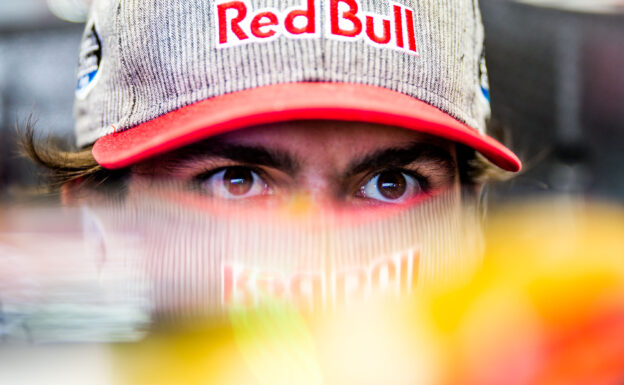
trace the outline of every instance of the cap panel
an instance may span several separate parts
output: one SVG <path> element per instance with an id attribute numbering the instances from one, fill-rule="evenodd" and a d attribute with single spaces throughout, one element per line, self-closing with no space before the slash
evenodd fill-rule
<path id="1" fill-rule="evenodd" d="M 472 116 L 482 116 L 486 122 L 491 116 L 490 93 L 488 70 L 486 65 L 484 39 L 485 41 L 485 30 L 482 20 L 482 16 L 479 5 L 479 0 L 473 0 L 473 5 L 475 36 L 472 48 L 473 55 L 471 60 L 473 60 L 474 70 L 470 75 L 470 81 L 473 86 L 473 91 L 472 98 L 468 103 L 472 108 Z"/>
<path id="2" fill-rule="evenodd" d="M 74 114 L 76 122 L 76 133 L 77 145 L 81 147 L 93 143 L 96 139 L 113 131 L 113 127 L 128 114 L 132 99 L 132 93 L 127 80 L 127 73 L 123 68 L 123 64 L 119 54 L 117 13 L 119 0 L 95 0 L 91 8 L 90 15 L 83 36 L 83 45 L 93 31 L 97 34 L 98 41 L 101 46 L 101 59 L 97 68 L 98 72 L 92 83 L 87 89 L 80 90 L 80 84 L 78 85 L 74 107 Z M 81 63 L 84 58 L 81 51 Z M 78 77 L 82 76 L 79 69 Z"/>
<path id="3" fill-rule="evenodd" d="M 187 105 L 219 95 L 272 84 L 307 81 L 351 82 L 385 87 L 415 97 L 443 110 L 464 123 L 483 132 L 485 117 L 484 109 L 475 107 L 475 77 L 478 72 L 475 46 L 481 46 L 480 21 L 475 21 L 474 0 L 402 0 L 398 3 L 365 0 L 357 1 L 357 15 L 364 21 L 366 12 L 378 21 L 376 33 L 383 30 L 380 20 L 385 17 L 390 23 L 391 31 L 395 31 L 394 5 L 400 6 L 404 49 L 397 49 L 395 32 L 389 45 L 373 44 L 363 31 L 356 40 L 331 35 L 330 0 L 317 0 L 314 4 L 316 26 L 314 35 L 291 36 L 281 30 L 281 36 L 263 41 L 245 42 L 224 48 L 218 47 L 219 26 L 216 6 L 224 1 L 140 0 L 121 0 L 116 16 L 111 10 L 117 2 L 100 0 L 96 4 L 93 15 L 118 22 L 117 29 L 112 26 L 101 32 L 107 35 L 110 71 L 90 94 L 88 103 L 77 103 L 77 129 L 79 145 L 84 145 L 110 131 L 113 124 L 118 131 L 127 129 Z M 272 9 L 284 15 L 289 7 L 305 10 L 308 5 L 305 0 L 280 1 L 272 0 L 242 1 L 246 8 L 248 22 L 258 9 Z M 416 53 L 408 50 L 408 9 L 412 16 Z M 227 25 L 230 41 L 236 40 L 231 23 L 221 23 Z M 240 23 L 246 34 L 250 35 L 249 24 Z M 342 0 L 340 5 L 347 6 L 357 0 Z M 117 42 L 120 53 L 116 51 L 113 42 Z"/>

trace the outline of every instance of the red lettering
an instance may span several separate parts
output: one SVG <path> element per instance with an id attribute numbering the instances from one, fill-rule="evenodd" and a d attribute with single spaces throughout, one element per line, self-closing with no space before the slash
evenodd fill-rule
<path id="1" fill-rule="evenodd" d="M 240 41 L 249 38 L 238 24 L 246 17 L 247 9 L 244 3 L 239 1 L 231 1 L 233 2 L 224 3 L 217 5 L 218 13 L 218 19 L 219 41 L 220 44 L 226 44 L 228 41 L 228 33 L 227 10 L 232 9 L 236 10 L 238 13 L 231 21 L 231 29 Z"/>
<path id="2" fill-rule="evenodd" d="M 407 293 L 411 292 L 411 289 L 416 287 L 418 282 L 419 267 L 420 261 L 420 250 L 413 250 L 408 252 L 411 254 L 405 254 L 400 257 L 401 287 L 401 293 Z M 410 262 L 411 264 L 411 272 L 410 269 Z"/>
<path id="3" fill-rule="evenodd" d="M 412 10 L 408 9 L 405 10 L 406 14 L 407 27 L 408 39 L 408 45 L 410 50 L 416 52 L 417 52 L 417 49 L 415 39 L 414 18 Z"/>
<path id="4" fill-rule="evenodd" d="M 385 291 L 394 287 L 396 293 L 398 284 L 397 280 L 399 276 L 395 262 L 391 259 L 377 263 L 372 269 L 371 279 L 373 288 L 378 288 L 381 292 Z"/>
<path id="5" fill-rule="evenodd" d="M 233 268 L 230 266 L 223 266 L 223 291 L 222 295 L 224 304 L 231 303 L 233 295 L 234 275 Z"/>
<path id="6" fill-rule="evenodd" d="M 255 37 L 262 38 L 267 38 L 275 35 L 276 31 L 272 29 L 269 29 L 265 31 L 262 31 L 261 28 L 269 26 L 273 26 L 278 25 L 279 21 L 277 15 L 271 12 L 260 12 L 252 19 L 250 27 L 251 27 L 251 32 Z M 264 19 L 268 19 L 267 21 L 261 21 Z"/>
<path id="7" fill-rule="evenodd" d="M 285 33 L 289 35 L 315 34 L 317 21 L 316 0 L 306 0 L 305 6 L 281 12 L 265 10 L 251 15 L 251 21 L 247 20 L 248 10 L 245 1 L 235 0 L 217 4 L 218 32 L 218 38 L 219 44 L 227 44 L 233 39 L 237 41 L 249 40 L 250 36 L 260 39 L 266 39 L 277 35 L 282 31 L 279 27 L 283 19 Z M 354 38 L 365 32 L 369 41 L 378 44 L 389 44 L 395 34 L 395 40 L 397 48 L 406 48 L 415 53 L 418 52 L 415 32 L 414 10 L 396 4 L 392 5 L 393 17 L 386 19 L 383 15 L 371 14 L 366 14 L 360 17 L 358 0 L 329 0 L 330 35 Z"/>
<path id="8" fill-rule="evenodd" d="M 401 8 L 397 5 L 393 5 L 395 26 L 396 40 L 397 46 L 402 48 L 404 46 L 403 39 L 403 32 L 402 19 Z"/>
<path id="9" fill-rule="evenodd" d="M 298 274 L 292 277 L 290 284 L 290 293 L 294 303 L 298 305 L 306 305 L 308 308 L 313 309 L 316 301 L 321 302 L 323 297 L 322 276 L 319 272 L 319 274 Z"/>
<path id="10" fill-rule="evenodd" d="M 357 2 L 354 0 L 330 0 L 330 12 L 331 34 L 349 37 L 358 36 L 362 30 L 362 23 L 357 16 L 358 8 Z M 354 26 L 350 29 L 342 29 L 339 24 L 339 3 L 343 3 L 349 5 L 349 10 L 342 13 L 342 18 L 350 21 Z"/>
<path id="11" fill-rule="evenodd" d="M 363 299 L 366 293 L 368 278 L 365 271 L 362 269 L 354 269 L 352 270 L 339 272 L 336 281 L 336 303 L 340 304 L 343 303 L 348 303 L 353 300 Z"/>
<path id="12" fill-rule="evenodd" d="M 310 33 L 315 34 L 316 19 L 315 4 L 315 0 L 307 0 L 307 10 L 294 10 L 288 13 L 284 21 L 285 28 L 289 33 L 294 34 Z M 307 22 L 304 27 L 296 27 L 294 24 L 294 20 L 299 17 L 300 18 L 305 18 Z"/>
<path id="13" fill-rule="evenodd" d="M 223 290 L 223 294 L 224 304 L 233 304 L 252 305 L 254 302 L 254 294 L 250 286 L 251 272 L 246 269 L 242 269 L 241 271 L 237 271 L 233 266 L 223 266 L 223 277 L 224 281 Z"/>
<path id="14" fill-rule="evenodd" d="M 284 280 L 278 274 L 274 274 L 266 272 L 262 272 L 257 274 L 256 280 L 256 284 L 260 298 L 261 300 L 265 297 L 271 299 L 282 299 L 285 293 L 285 289 Z"/>
<path id="15" fill-rule="evenodd" d="M 391 37 L 390 32 L 390 21 L 384 19 L 382 20 L 383 26 L 383 35 L 380 37 L 375 34 L 374 27 L 374 18 L 368 14 L 366 17 L 366 33 L 369 38 L 374 42 L 381 44 L 386 44 L 390 41 Z"/>

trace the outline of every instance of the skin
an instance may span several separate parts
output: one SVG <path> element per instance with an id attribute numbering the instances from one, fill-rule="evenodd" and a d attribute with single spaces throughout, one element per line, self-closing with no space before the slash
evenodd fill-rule
<path id="1" fill-rule="evenodd" d="M 418 268 L 427 273 L 413 276 L 425 283 L 468 271 L 478 259 L 473 257 L 476 241 L 464 246 L 465 233 L 453 216 L 464 216 L 455 143 L 400 128 L 369 124 L 328 121 L 297 121 L 248 128 L 221 135 L 134 165 L 130 171 L 123 205 L 92 201 L 102 194 L 87 197 L 88 214 L 94 224 L 100 259 L 110 254 L 135 255 L 158 290 L 153 305 L 165 312 L 176 301 L 191 304 L 194 299 L 186 297 L 221 283 L 225 274 L 224 266 L 268 275 L 262 278 L 281 277 L 278 285 L 291 285 L 289 277 L 302 273 L 325 276 L 346 271 L 367 271 L 380 261 L 394 261 L 396 255 L 418 256 Z M 380 190 L 379 175 L 385 173 L 388 181 L 406 182 L 394 199 L 384 199 Z M 228 183 L 227 170 L 239 170 L 234 176 L 254 175 L 247 190 Z M 450 192 L 453 196 L 434 201 L 422 212 L 415 204 L 439 192 Z M 189 282 L 199 282 L 199 289 L 171 290 L 169 282 L 184 287 Z M 270 213 L 263 209 L 265 202 L 271 207 L 286 203 Z M 330 235 L 319 225 L 333 227 Z"/>
<path id="2" fill-rule="evenodd" d="M 133 166 L 131 172 L 131 184 L 143 183 L 147 180 L 177 180 L 194 193 L 214 199 L 244 202 L 275 201 L 285 200 L 297 196 L 303 196 L 315 202 L 344 207 L 364 207 L 403 204 L 449 188 L 460 194 L 455 145 L 450 142 L 408 130 L 372 124 L 330 121 L 297 121 L 248 128 L 221 135 Z"/>

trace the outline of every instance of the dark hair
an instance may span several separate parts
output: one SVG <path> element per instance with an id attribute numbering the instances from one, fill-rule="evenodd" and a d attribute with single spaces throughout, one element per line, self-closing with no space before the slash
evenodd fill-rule
<path id="1" fill-rule="evenodd" d="M 124 180 L 129 170 L 108 170 L 99 165 L 92 156 L 92 146 L 76 151 L 64 150 L 49 138 L 37 139 L 33 123 L 28 122 L 19 133 L 19 142 L 21 153 L 35 164 L 44 168 L 45 174 L 43 175 L 48 192 L 58 191 L 63 185 L 73 183 L 93 187 L 106 187 L 112 184 L 117 184 Z"/>
<path id="2" fill-rule="evenodd" d="M 92 145 L 76 151 L 63 150 L 50 139 L 38 140 L 35 134 L 34 126 L 29 123 L 20 134 L 21 149 L 23 154 L 32 161 L 46 170 L 47 185 L 50 191 L 58 190 L 62 186 L 69 183 L 74 183 L 88 187 L 95 187 L 106 188 L 112 185 L 119 188 L 119 182 L 123 182 L 128 174 L 128 169 L 112 170 L 105 169 L 96 162 L 91 153 Z M 500 169 L 493 165 L 473 149 L 463 145 L 457 145 L 457 156 L 460 179 L 463 184 L 472 185 L 479 185 L 494 180 L 498 181 L 508 179 L 511 174 Z"/>

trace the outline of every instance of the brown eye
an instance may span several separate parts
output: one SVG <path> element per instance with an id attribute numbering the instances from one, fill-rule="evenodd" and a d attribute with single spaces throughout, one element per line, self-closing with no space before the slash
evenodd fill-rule
<path id="1" fill-rule="evenodd" d="M 233 167 L 228 169 L 227 169 L 223 175 L 223 182 L 225 187 L 229 193 L 235 196 L 241 196 L 246 194 L 252 189 L 254 181 L 254 176 L 251 170 L 247 168 L 239 167 Z"/>
<path id="2" fill-rule="evenodd" d="M 200 182 L 200 188 L 207 194 L 214 197 L 224 199 L 242 199 L 255 197 L 272 194 L 272 191 L 266 182 L 254 171 L 250 167 L 237 166 L 233 167 L 228 167 L 214 173 L 207 178 Z"/>
<path id="3" fill-rule="evenodd" d="M 359 194 L 362 197 L 388 203 L 400 203 L 423 193 L 423 186 L 419 180 L 406 172 L 392 169 L 380 172 L 367 181 L 360 189 Z"/>
<path id="4" fill-rule="evenodd" d="M 385 198 L 389 200 L 395 200 L 401 198 L 407 190 L 407 181 L 403 173 L 393 170 L 391 171 L 385 171 L 379 174 L 377 181 L 377 188 L 380 194 Z"/>

